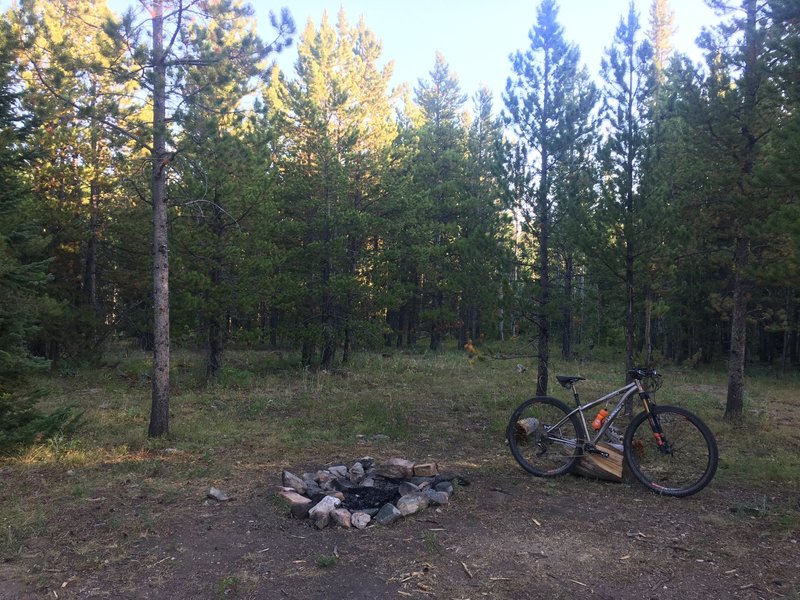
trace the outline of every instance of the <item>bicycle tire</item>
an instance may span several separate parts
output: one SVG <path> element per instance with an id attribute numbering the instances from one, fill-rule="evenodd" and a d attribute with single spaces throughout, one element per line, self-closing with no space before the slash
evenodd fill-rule
<path id="1" fill-rule="evenodd" d="M 662 430 L 665 444 L 658 444 L 646 412 L 639 413 L 631 422 L 625 432 L 624 445 L 624 455 L 631 472 L 642 484 L 659 494 L 677 497 L 685 497 L 701 491 L 714 477 L 719 461 L 718 450 L 714 435 L 701 419 L 686 409 L 669 406 L 657 406 L 652 408 Z"/>
<path id="2" fill-rule="evenodd" d="M 513 456 L 526 471 L 538 477 L 555 477 L 570 471 L 582 452 L 583 440 L 580 434 L 582 427 L 574 414 L 555 431 L 546 429 L 560 421 L 570 413 L 570 409 L 560 400 L 550 397 L 535 397 L 520 404 L 512 414 L 506 432 L 507 439 Z M 523 424 L 530 425 L 530 432 L 524 429 Z M 536 424 L 526 419 L 536 419 Z"/>

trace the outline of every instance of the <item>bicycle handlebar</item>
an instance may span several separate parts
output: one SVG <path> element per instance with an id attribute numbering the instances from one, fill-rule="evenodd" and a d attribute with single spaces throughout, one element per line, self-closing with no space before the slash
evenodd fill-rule
<path id="1" fill-rule="evenodd" d="M 655 369 L 651 369 L 640 367 L 638 367 L 628 371 L 628 375 L 632 378 L 637 380 L 641 380 L 647 378 L 656 377 L 660 377 L 660 375 Z"/>

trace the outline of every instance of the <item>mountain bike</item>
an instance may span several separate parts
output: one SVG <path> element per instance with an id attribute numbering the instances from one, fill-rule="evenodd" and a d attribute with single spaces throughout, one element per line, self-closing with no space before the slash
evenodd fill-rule
<path id="1" fill-rule="evenodd" d="M 622 443 L 623 456 L 631 473 L 644 485 L 659 494 L 678 497 L 689 496 L 703 489 L 714 477 L 718 464 L 718 448 L 713 434 L 701 419 L 686 409 L 672 406 L 657 406 L 648 390 L 659 386 L 661 377 L 654 369 L 637 368 L 629 371 L 630 383 L 586 404 L 581 404 L 576 383 L 586 379 L 578 376 L 556 376 L 558 383 L 573 392 L 575 409 L 555 398 L 545 396 L 535 397 L 520 404 L 511 416 L 507 430 L 507 439 L 514 458 L 527 472 L 540 477 L 554 477 L 570 472 L 583 455 L 593 454 L 608 458 L 608 444 Z M 614 425 L 628 399 L 632 399 L 637 393 L 644 410 L 633 417 L 622 436 Z M 587 424 L 586 414 L 602 404 L 604 408 Z M 620 401 L 608 412 L 609 402 L 617 396 Z"/>

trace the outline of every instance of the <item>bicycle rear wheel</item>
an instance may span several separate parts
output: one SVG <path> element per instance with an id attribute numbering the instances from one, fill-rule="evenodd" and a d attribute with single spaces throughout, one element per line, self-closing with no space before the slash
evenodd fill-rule
<path id="1" fill-rule="evenodd" d="M 653 408 L 653 415 L 662 430 L 661 445 L 648 419 L 646 411 L 637 415 L 626 429 L 624 443 L 624 455 L 630 470 L 639 481 L 652 490 L 660 494 L 679 497 L 689 496 L 703 489 L 713 478 L 718 465 L 718 450 L 714 436 L 707 426 L 694 414 L 680 407 L 658 406 Z"/>
<path id="2" fill-rule="evenodd" d="M 513 413 L 507 428 L 507 437 L 512 454 L 518 463 L 528 472 L 539 477 L 554 477 L 568 472 L 576 462 L 581 452 L 583 441 L 579 433 L 582 429 L 576 415 L 569 416 L 570 409 L 559 400 L 549 397 L 536 397 L 522 403 Z"/>

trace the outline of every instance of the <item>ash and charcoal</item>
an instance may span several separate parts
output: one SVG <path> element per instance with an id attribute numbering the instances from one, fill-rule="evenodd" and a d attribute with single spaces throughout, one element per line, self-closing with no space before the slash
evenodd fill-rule
<path id="1" fill-rule="evenodd" d="M 378 464 L 371 457 L 365 457 L 349 466 L 337 465 L 311 473 L 305 473 L 300 477 L 288 471 L 283 472 L 280 494 L 289 504 L 293 515 L 298 518 L 309 518 L 315 527 L 322 528 L 331 524 L 362 529 L 374 523 L 386 525 L 431 506 L 440 506 L 448 504 L 457 485 L 468 485 L 468 481 L 457 475 L 440 474 L 437 463 L 414 463 L 404 459 L 394 458 Z"/>
<path id="2" fill-rule="evenodd" d="M 398 490 L 398 486 L 391 486 L 384 489 L 373 487 L 356 487 L 343 490 L 344 498 L 341 505 L 352 512 L 361 510 L 379 508 L 388 503 L 395 503 L 399 500 L 401 496 Z"/>

